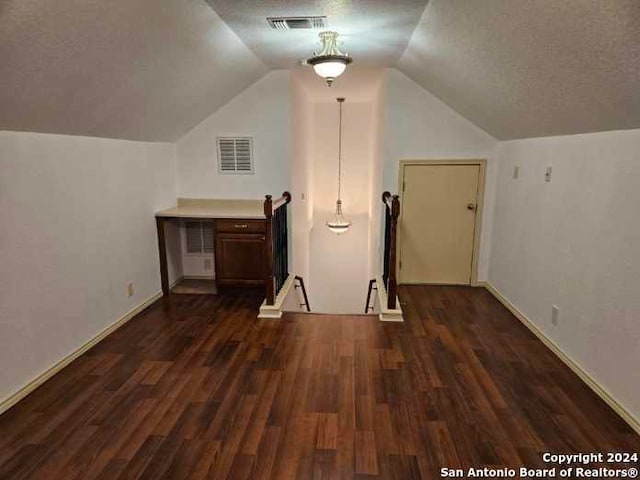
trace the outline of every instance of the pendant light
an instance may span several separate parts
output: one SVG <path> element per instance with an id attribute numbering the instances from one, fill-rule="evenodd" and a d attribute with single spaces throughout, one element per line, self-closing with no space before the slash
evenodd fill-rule
<path id="1" fill-rule="evenodd" d="M 341 189 L 341 166 L 342 144 L 342 105 L 345 100 L 344 98 L 338 98 L 336 99 L 339 104 L 339 129 L 338 162 L 338 198 L 336 202 L 336 210 L 334 216 L 325 223 L 329 229 L 329 230 L 337 234 L 345 233 L 351 225 L 351 222 L 344 217 L 342 212 Z"/>
<path id="2" fill-rule="evenodd" d="M 340 76 L 345 70 L 347 65 L 352 62 L 352 58 L 348 55 L 341 52 L 338 48 L 337 43 L 338 33 L 330 31 L 326 31 L 319 34 L 322 45 L 322 51 L 314 53 L 313 57 L 309 58 L 306 63 L 313 66 L 315 73 L 326 80 L 328 86 L 331 86 L 336 77 Z"/>

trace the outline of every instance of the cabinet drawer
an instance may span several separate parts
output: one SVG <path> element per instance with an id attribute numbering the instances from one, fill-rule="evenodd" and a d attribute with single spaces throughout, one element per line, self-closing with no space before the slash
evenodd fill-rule
<path id="1" fill-rule="evenodd" d="M 266 230 L 265 220 L 230 219 L 218 219 L 216 222 L 216 228 L 217 232 L 228 233 L 264 233 Z"/>

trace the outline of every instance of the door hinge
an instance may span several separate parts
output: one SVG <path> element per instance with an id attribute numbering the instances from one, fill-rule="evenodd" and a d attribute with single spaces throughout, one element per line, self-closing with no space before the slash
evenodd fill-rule
<path id="1" fill-rule="evenodd" d="M 402 186 L 402 191 L 405 192 L 406 186 L 406 184 L 404 180 L 403 179 Z"/>
<path id="2" fill-rule="evenodd" d="M 403 268 L 402 267 L 402 262 L 400 259 L 399 264 L 399 269 Z"/>

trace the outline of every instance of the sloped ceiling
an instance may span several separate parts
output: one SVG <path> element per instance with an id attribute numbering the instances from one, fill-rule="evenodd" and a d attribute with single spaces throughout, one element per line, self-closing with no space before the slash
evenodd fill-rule
<path id="1" fill-rule="evenodd" d="M 271 15 L 325 15 L 344 41 L 344 49 L 355 57 L 354 66 L 369 68 L 394 66 L 494 137 L 504 139 L 567 134 L 640 127 L 640 0 L 401 0 L 392 2 L 382 0 L 203 0 L 0 0 L 0 129 L 107 137 L 152 141 L 174 141 L 266 73 L 270 67 L 295 69 L 297 59 L 308 57 L 317 46 L 317 31 L 270 31 L 264 17 Z"/>
<path id="2" fill-rule="evenodd" d="M 408 47 L 397 65 L 400 70 L 470 120 L 498 139 L 559 135 L 640 127 L 640 0 L 431 0 L 414 32 Z"/>
<path id="3" fill-rule="evenodd" d="M 269 70 L 242 42 L 203 0 L 3 0 L 0 4 L 0 129 L 119 138 L 148 141 L 174 141 Z"/>
<path id="4" fill-rule="evenodd" d="M 354 65 L 369 67 L 393 67 L 406 48 L 412 33 L 429 0 L 267 0 L 258 2 L 254 0 L 207 0 L 210 5 L 256 55 L 270 67 L 292 69 L 298 60 L 308 58 L 319 48 L 318 31 L 309 29 L 273 30 L 269 26 L 265 18 L 283 16 L 326 16 L 327 29 L 337 31 L 340 35 L 339 41 L 343 42 L 343 50 L 355 59 Z"/>

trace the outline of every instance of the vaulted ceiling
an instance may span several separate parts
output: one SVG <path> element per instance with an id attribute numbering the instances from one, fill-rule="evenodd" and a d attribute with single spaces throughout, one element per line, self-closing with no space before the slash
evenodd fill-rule
<path id="1" fill-rule="evenodd" d="M 409 40 L 429 0 L 274 0 L 257 2 L 253 0 L 206 0 L 221 17 L 257 55 L 271 68 L 293 68 L 298 60 L 308 58 L 315 50 L 319 50 L 318 31 L 300 29 L 274 30 L 269 27 L 265 19 L 269 17 L 326 16 L 327 29 L 337 31 L 344 42 L 343 50 L 354 58 L 359 65 L 378 67 L 394 67 L 407 47 Z"/>
<path id="2" fill-rule="evenodd" d="M 238 38 L 203 0 L 1 0 L 0 5 L 0 129 L 158 141 L 174 141 L 267 72 L 267 68 Z"/>
<path id="3" fill-rule="evenodd" d="M 498 139 L 546 136 L 640 127 L 640 0 L 431 0 L 398 66 L 403 72 L 464 116 Z"/>
<path id="4" fill-rule="evenodd" d="M 365 68 L 395 66 L 494 137 L 504 139 L 640 127 L 640 2 L 636 0 L 429 0 L 263 0 L 132 0 L 112 2 L 101 0 L 0 0 L 0 130 L 17 130 L 173 142 L 272 68 L 291 68 L 317 48 L 317 30 L 272 31 L 264 18 L 268 16 L 326 15 L 329 28 L 339 31 L 346 50 Z"/>

